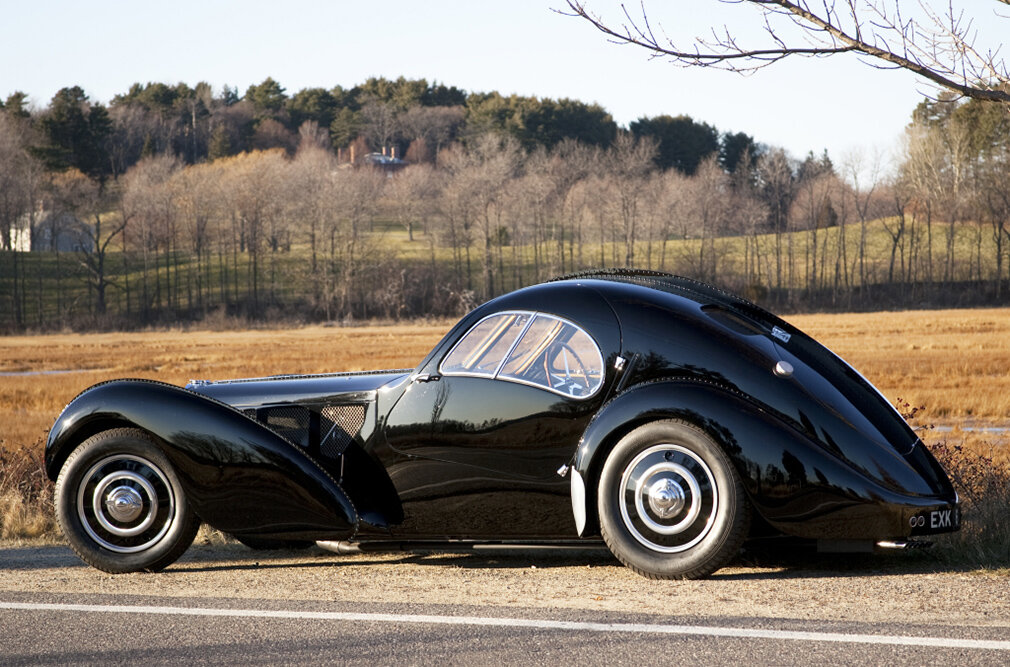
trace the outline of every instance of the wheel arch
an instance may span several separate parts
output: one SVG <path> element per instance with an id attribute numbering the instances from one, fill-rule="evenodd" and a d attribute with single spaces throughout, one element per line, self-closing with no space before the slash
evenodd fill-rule
<path id="1" fill-rule="evenodd" d="M 761 518 L 766 519 L 766 506 L 761 500 L 766 488 L 763 478 L 767 472 L 761 464 L 772 463 L 773 467 L 781 467 L 781 451 L 804 451 L 806 457 L 820 458 L 824 453 L 803 436 L 770 414 L 741 392 L 715 383 L 693 380 L 669 379 L 649 382 L 631 387 L 607 403 L 588 426 L 580 442 L 573 469 L 585 488 L 583 506 L 579 508 L 573 495 L 573 512 L 584 512 L 585 523 L 580 535 L 594 535 L 599 533 L 599 519 L 597 515 L 597 489 L 603 467 L 609 454 L 620 440 L 635 429 L 650 422 L 672 419 L 683 421 L 701 430 L 719 446 L 730 460 L 742 482 L 747 497 Z"/>
<path id="2" fill-rule="evenodd" d="M 109 414 L 101 416 L 68 426 L 58 431 L 56 425 L 50 434 L 45 457 L 45 471 L 50 480 L 55 482 L 64 464 L 74 449 L 93 436 L 105 431 L 121 428 L 136 428 L 143 430 L 154 438 L 159 444 L 163 445 L 156 434 L 148 432 L 122 415 Z"/>
<path id="3" fill-rule="evenodd" d="M 651 422 L 674 419 L 687 422 L 701 429 L 729 454 L 725 440 L 721 435 L 722 427 L 702 411 L 715 401 L 730 396 L 718 396 L 715 385 L 703 385 L 695 381 L 671 380 L 657 380 L 633 386 L 607 402 L 589 425 L 581 438 L 573 467 L 573 482 L 583 485 L 584 507 L 577 507 L 577 494 L 573 494 L 573 510 L 576 516 L 581 512 L 585 518 L 580 536 L 599 534 L 599 518 L 597 512 L 597 489 L 603 467 L 610 453 L 620 440 L 636 429 Z M 704 386 L 712 395 L 702 400 L 695 391 Z"/>
<path id="4" fill-rule="evenodd" d="M 197 515 L 207 523 L 226 532 L 289 537 L 322 535 L 346 538 L 354 535 L 359 518 L 356 508 L 338 482 L 308 454 L 231 406 L 176 386 L 148 380 L 119 380 L 96 385 L 76 397 L 60 415 L 50 432 L 46 447 L 45 466 L 48 477 L 55 479 L 72 451 L 88 438 L 103 431 L 121 427 L 136 428 L 148 434 L 172 464 Z"/>

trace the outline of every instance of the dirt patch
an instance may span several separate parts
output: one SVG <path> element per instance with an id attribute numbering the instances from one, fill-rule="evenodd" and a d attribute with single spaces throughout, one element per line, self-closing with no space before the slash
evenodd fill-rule
<path id="1" fill-rule="evenodd" d="M 651 581 L 634 574 L 602 551 L 521 551 L 465 553 L 374 553 L 339 555 L 321 550 L 255 552 L 237 544 L 196 545 L 164 573 L 109 575 L 86 566 L 64 545 L 0 545 L 0 591 L 246 599 L 297 600 L 400 604 L 475 605 L 492 608 L 577 609 L 676 616 L 803 619 L 992 626 L 1010 626 L 1010 574 L 1003 572 L 949 572 L 919 560 L 899 557 L 822 557 L 758 565 L 737 564 L 701 581 Z"/>

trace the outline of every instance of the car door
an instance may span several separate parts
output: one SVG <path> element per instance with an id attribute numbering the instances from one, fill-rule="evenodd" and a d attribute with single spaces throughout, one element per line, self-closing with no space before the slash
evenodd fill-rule
<path id="1" fill-rule="evenodd" d="M 569 482 L 556 471 L 571 460 L 583 431 L 603 400 L 607 383 L 613 378 L 604 358 L 610 356 L 587 328 L 569 318 L 543 311 L 516 309 L 495 312 L 479 320 L 442 356 L 423 368 L 390 413 L 386 425 L 386 439 L 391 449 L 407 457 L 390 467 L 390 475 L 403 503 L 406 520 L 402 531 L 428 536 L 485 538 L 512 537 L 576 536 L 570 508 Z M 619 338 L 613 313 L 606 307 L 593 323 L 596 330 L 605 322 L 606 345 L 616 351 Z"/>

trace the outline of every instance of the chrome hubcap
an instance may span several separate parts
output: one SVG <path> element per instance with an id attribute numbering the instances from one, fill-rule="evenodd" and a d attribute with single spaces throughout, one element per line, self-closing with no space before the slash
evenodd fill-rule
<path id="1" fill-rule="evenodd" d="M 150 461 L 142 457 L 124 454 L 106 457 L 90 468 L 83 479 L 77 495 L 77 510 L 81 525 L 90 538 L 103 548 L 119 553 L 135 553 L 151 548 L 167 534 L 175 519 L 176 512 L 175 497 L 170 484 L 162 471 Z"/>
<path id="2" fill-rule="evenodd" d="M 134 520 L 140 514 L 143 509 L 143 502 L 141 496 L 136 491 L 131 488 L 125 487 L 118 487 L 109 494 L 105 502 L 108 514 L 114 519 L 121 522 L 128 522 Z"/>
<path id="3" fill-rule="evenodd" d="M 663 520 L 672 517 L 682 509 L 685 503 L 685 495 L 683 489 L 676 482 L 669 478 L 663 478 L 651 486 L 648 492 L 649 508 Z"/>
<path id="4" fill-rule="evenodd" d="M 624 524 L 635 540 L 652 550 L 664 553 L 677 553 L 688 549 L 699 543 L 709 532 L 714 522 L 719 502 L 719 495 L 714 476 L 706 463 L 695 453 L 681 445 L 659 444 L 642 451 L 626 466 L 621 478 L 619 505 Z"/>

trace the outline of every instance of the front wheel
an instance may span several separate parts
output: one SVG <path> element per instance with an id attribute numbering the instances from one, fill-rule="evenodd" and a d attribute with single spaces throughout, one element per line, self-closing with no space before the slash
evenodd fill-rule
<path id="1" fill-rule="evenodd" d="M 58 520 L 71 547 L 84 561 L 101 570 L 112 573 L 161 570 L 176 560 L 192 543 L 200 524 L 187 501 L 172 466 L 148 434 L 138 429 L 120 428 L 99 433 L 88 439 L 72 452 L 63 466 L 55 486 L 55 507 Z"/>
<path id="2" fill-rule="evenodd" d="M 724 452 L 705 432 L 690 424 L 675 419 L 644 424 L 621 439 L 607 458 L 601 474 L 598 492 L 598 506 L 602 536 L 613 554 L 627 566 L 645 577 L 691 579 L 704 577 L 725 565 L 738 551 L 749 530 L 750 510 L 741 482 Z"/>

